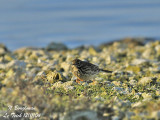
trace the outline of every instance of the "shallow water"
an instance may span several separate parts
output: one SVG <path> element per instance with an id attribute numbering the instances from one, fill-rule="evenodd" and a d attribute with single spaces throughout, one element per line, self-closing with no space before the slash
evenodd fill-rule
<path id="1" fill-rule="evenodd" d="M 31 46 L 44 47 L 52 41 L 65 43 L 68 47 L 75 47 L 79 45 L 85 44 L 89 45 L 90 44 L 96 45 L 105 42 L 123 38 L 126 37 L 147 37 L 160 38 L 160 0 L 136 0 L 132 1 L 124 0 L 116 1 L 118 0 L 92 0 L 92 2 L 88 0 L 74 1 L 76 0 L 35 0 L 31 1 L 27 0 L 1 0 L 0 9 L 0 43 L 6 44 L 8 48 L 12 50 L 25 46 Z"/>

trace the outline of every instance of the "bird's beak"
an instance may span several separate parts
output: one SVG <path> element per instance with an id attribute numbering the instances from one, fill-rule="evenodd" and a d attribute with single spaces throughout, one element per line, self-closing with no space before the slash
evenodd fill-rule
<path id="1" fill-rule="evenodd" d="M 69 65 L 73 65 L 73 63 L 72 62 L 68 62 Z"/>

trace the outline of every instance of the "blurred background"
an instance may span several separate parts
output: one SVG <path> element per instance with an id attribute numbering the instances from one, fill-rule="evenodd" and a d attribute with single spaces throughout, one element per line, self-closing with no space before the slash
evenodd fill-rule
<path id="1" fill-rule="evenodd" d="M 160 0 L 121 0 L 82 0 L 80 1 L 70 0 L 13 0 L 0 0 L 0 42 L 6 45 L 10 50 L 14 50 L 21 47 L 28 46 L 40 47 L 44 47 L 53 41 L 56 42 L 60 42 L 66 44 L 68 47 L 73 48 L 82 45 L 98 45 L 105 42 L 108 42 L 124 38 L 125 37 L 147 37 L 160 38 Z"/>

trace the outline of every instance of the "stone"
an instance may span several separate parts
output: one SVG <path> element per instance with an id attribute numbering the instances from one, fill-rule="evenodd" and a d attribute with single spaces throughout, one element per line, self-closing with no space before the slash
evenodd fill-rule
<path id="1" fill-rule="evenodd" d="M 152 83 L 152 77 L 143 77 L 143 79 L 142 77 L 138 83 L 139 84 L 144 85 L 144 86 L 150 83 L 151 81 Z"/>
<path id="2" fill-rule="evenodd" d="M 0 44 L 0 55 L 4 55 L 7 51 L 8 53 L 8 51 L 7 47 L 3 44 Z"/>
<path id="3" fill-rule="evenodd" d="M 62 81 L 65 80 L 64 76 L 58 72 L 54 71 L 55 72 L 50 71 L 46 76 L 47 76 L 47 80 L 51 83 L 54 83 L 58 81 Z"/>
<path id="4" fill-rule="evenodd" d="M 18 67 L 25 68 L 26 67 L 26 63 L 24 61 L 20 60 L 12 60 L 12 61 L 8 63 L 6 67 L 8 67 L 8 68 L 17 66 Z"/>
<path id="5" fill-rule="evenodd" d="M 145 93 L 147 92 L 143 93 L 142 92 L 142 97 L 145 99 L 151 99 L 152 97 L 153 96 L 149 93 Z"/>
<path id="6" fill-rule="evenodd" d="M 61 43 L 59 43 L 51 42 L 45 49 L 48 51 L 57 50 L 55 51 L 63 50 L 67 50 L 69 48 L 65 47 L 67 46 Z"/>
<path id="7" fill-rule="evenodd" d="M 145 59 L 135 59 L 131 62 L 133 63 L 131 64 L 138 65 L 145 63 L 150 61 L 146 59 Z"/>
<path id="8" fill-rule="evenodd" d="M 153 118 L 157 120 L 159 120 L 160 118 L 160 110 L 156 111 L 153 111 L 151 115 L 152 117 Z"/>
<path id="9" fill-rule="evenodd" d="M 112 116 L 112 120 L 119 120 L 121 119 L 117 116 Z"/>
<path id="10" fill-rule="evenodd" d="M 69 71 L 69 70 L 71 66 L 72 65 L 66 62 L 62 62 L 61 64 L 61 68 L 63 68 L 66 72 Z"/>
<path id="11" fill-rule="evenodd" d="M 142 69 L 138 66 L 127 66 L 126 69 L 129 73 L 130 71 L 136 73 L 140 72 L 141 70 Z"/>
<path id="12" fill-rule="evenodd" d="M 131 80 L 129 81 L 130 85 L 131 85 L 135 86 L 137 83 L 137 81 L 135 80 Z"/>
<path id="13" fill-rule="evenodd" d="M 119 91 L 123 91 L 123 88 L 117 87 L 113 87 L 113 90 Z"/>
<path id="14" fill-rule="evenodd" d="M 137 102 L 132 104 L 132 108 L 139 107 L 141 107 L 143 105 L 142 102 Z"/>
<path id="15" fill-rule="evenodd" d="M 89 48 L 89 52 L 92 56 L 93 54 L 93 56 L 98 54 L 95 48 L 91 47 Z"/>
<path id="16" fill-rule="evenodd" d="M 97 112 L 89 110 L 87 110 L 79 111 L 81 110 L 77 111 L 79 110 L 72 112 L 67 114 L 59 119 L 62 120 L 101 120 L 98 116 Z"/>

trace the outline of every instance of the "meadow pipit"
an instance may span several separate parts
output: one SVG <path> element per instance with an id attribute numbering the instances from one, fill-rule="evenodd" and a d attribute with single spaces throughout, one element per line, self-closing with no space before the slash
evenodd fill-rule
<path id="1" fill-rule="evenodd" d="M 103 72 L 112 73 L 112 71 L 100 69 L 98 66 L 93 64 L 86 61 L 82 61 L 79 59 L 74 59 L 72 62 L 72 71 L 73 75 L 77 77 L 76 83 L 77 82 L 79 83 L 81 81 L 87 81 L 93 79 L 98 73 Z"/>

